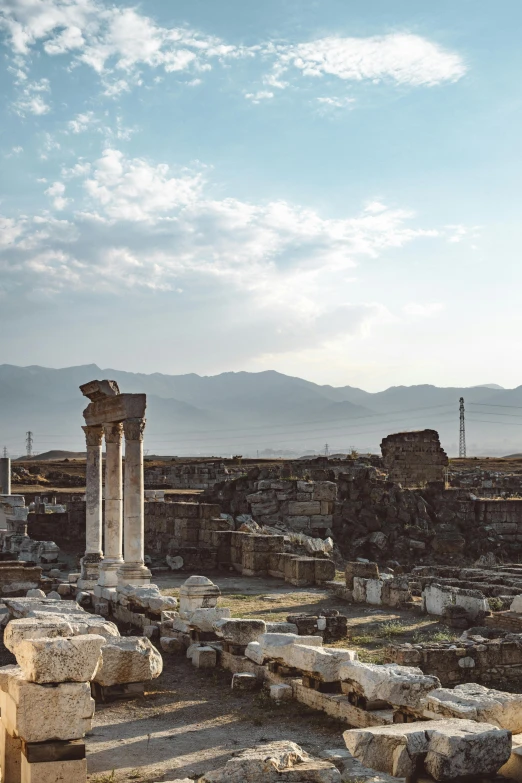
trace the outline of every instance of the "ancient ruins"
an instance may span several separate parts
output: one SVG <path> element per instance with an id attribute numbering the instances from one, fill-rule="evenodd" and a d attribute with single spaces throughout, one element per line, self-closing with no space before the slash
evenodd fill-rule
<path id="1" fill-rule="evenodd" d="M 0 502 L 0 620 L 5 665 L 0 666 L 0 766 L 3 783 L 152 780 L 252 783 L 291 780 L 297 783 L 477 781 L 522 780 L 522 565 L 517 564 L 522 537 L 522 483 L 476 472 L 456 474 L 433 430 L 388 435 L 382 442 L 382 456 L 229 466 L 211 461 L 144 467 L 145 394 L 122 394 L 114 380 L 95 380 L 80 386 L 89 403 L 84 411 L 86 448 L 85 493 L 44 497 L 13 494 L 3 466 Z M 192 685 L 185 711 L 204 696 L 206 708 L 215 711 L 207 729 L 190 729 L 197 751 L 179 745 L 188 725 L 202 726 L 206 718 L 182 718 L 171 745 L 171 711 L 179 707 L 176 693 L 186 680 Z M 212 740 L 209 727 L 227 723 L 234 703 L 241 705 L 233 734 L 257 711 L 266 712 L 270 729 L 254 740 Z M 118 706 L 137 703 L 142 741 L 125 734 Z M 108 738 L 114 723 L 116 734 L 103 753 L 91 739 L 93 726 Z M 158 743 L 158 758 L 147 756 L 150 742 Z M 152 710 L 165 703 L 165 715 Z M 359 631 L 374 628 L 374 638 Z"/>

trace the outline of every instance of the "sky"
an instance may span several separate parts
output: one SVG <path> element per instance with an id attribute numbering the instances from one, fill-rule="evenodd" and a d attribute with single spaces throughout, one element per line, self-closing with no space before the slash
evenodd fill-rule
<path id="1" fill-rule="evenodd" d="M 0 9 L 0 362 L 57 367 L 91 363 L 129 371 L 212 374 L 234 370 L 275 370 L 319 382 L 378 390 L 394 385 L 428 383 L 449 387 L 496 383 L 510 388 L 522 384 L 518 361 L 521 326 L 521 128 L 522 4 L 517 0 L 394 0 L 262 0 L 149 0 L 141 4 L 95 0 L 3 0 Z"/>

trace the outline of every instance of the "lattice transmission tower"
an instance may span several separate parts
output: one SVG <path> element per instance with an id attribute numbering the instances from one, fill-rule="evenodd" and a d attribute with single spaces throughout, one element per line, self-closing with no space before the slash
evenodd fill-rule
<path id="1" fill-rule="evenodd" d="M 464 398 L 461 397 L 459 403 L 460 401 L 460 421 L 459 444 L 459 458 L 466 458 L 466 447 L 465 424 L 465 417 Z"/>
<path id="2" fill-rule="evenodd" d="M 33 451 L 33 434 L 31 431 L 27 431 L 26 436 L 26 454 L 27 458 L 32 457 Z"/>

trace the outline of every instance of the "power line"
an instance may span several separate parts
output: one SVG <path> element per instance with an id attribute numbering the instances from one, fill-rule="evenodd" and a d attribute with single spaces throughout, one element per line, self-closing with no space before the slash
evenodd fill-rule
<path id="1" fill-rule="evenodd" d="M 510 405 L 503 405 L 482 403 L 476 403 L 470 402 L 472 403 L 467 403 L 470 405 L 484 407 L 496 407 L 509 408 L 513 408 L 522 409 L 522 406 Z"/>
<path id="2" fill-rule="evenodd" d="M 172 434 L 178 442 L 193 442 L 208 441 L 212 436 L 214 432 L 227 432 L 227 430 L 217 431 L 206 431 L 205 437 L 194 437 L 180 438 L 184 434 L 180 432 Z M 213 441 L 225 440 L 227 441 L 249 437 L 256 438 L 260 436 L 255 433 L 252 433 L 248 430 L 239 430 L 241 434 L 228 437 L 212 438 Z M 381 428 L 390 425 L 399 425 L 403 422 L 407 422 L 411 421 L 411 417 L 406 417 L 402 416 L 398 419 L 388 419 L 380 423 Z M 322 433 L 326 430 L 335 427 L 336 422 L 323 421 L 323 427 L 310 430 L 304 430 L 304 432 L 315 433 Z M 266 435 L 269 437 L 279 437 L 284 434 L 293 437 L 294 433 L 290 433 L 283 431 L 283 433 L 270 433 L 265 431 L 270 427 L 263 427 L 263 432 L 261 436 Z M 160 439 L 154 439 L 151 432 L 148 437 L 148 442 L 163 443 L 171 443 L 175 441 Z M 348 424 L 344 424 L 343 430 L 355 427 L 364 426 L 354 422 Z M 375 422 L 366 422 L 366 424 L 372 424 Z M 339 428 L 335 428 L 337 433 Z"/>

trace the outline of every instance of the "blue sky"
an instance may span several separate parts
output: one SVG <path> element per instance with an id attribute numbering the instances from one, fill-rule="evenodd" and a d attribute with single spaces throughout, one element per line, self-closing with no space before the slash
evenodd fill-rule
<path id="1" fill-rule="evenodd" d="M 398 384 L 470 385 L 493 382 L 513 387 L 521 383 L 517 359 L 522 316 L 520 307 L 521 49 L 522 6 L 514 0 L 484 1 L 270 0 L 257 4 L 236 0 L 151 0 L 140 5 L 99 0 L 5 0 L 0 9 L 1 66 L 0 181 L 0 303 L 3 362 L 57 366 L 91 363 L 135 371 L 172 373 L 275 369 L 317 381 L 376 390 Z"/>

